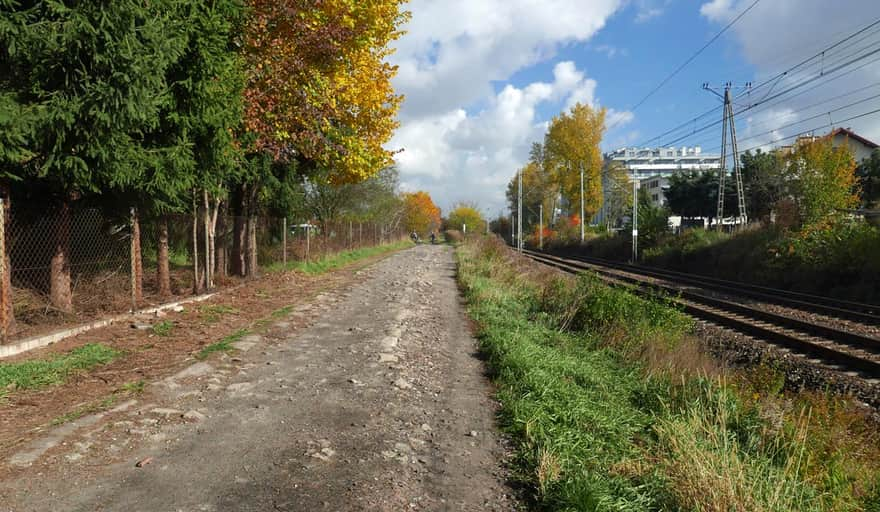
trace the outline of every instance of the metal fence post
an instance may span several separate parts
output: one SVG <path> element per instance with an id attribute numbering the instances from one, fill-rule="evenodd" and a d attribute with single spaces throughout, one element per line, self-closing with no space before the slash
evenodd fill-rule
<path id="1" fill-rule="evenodd" d="M 283 250 L 282 252 L 283 264 L 286 268 L 287 262 L 287 229 L 288 231 L 287 223 L 287 219 L 285 216 L 283 219 L 283 233 L 282 238 Z"/>

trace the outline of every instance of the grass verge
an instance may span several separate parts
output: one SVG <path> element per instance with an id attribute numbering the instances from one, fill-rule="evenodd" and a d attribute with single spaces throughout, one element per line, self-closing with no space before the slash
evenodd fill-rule
<path id="1" fill-rule="evenodd" d="M 88 344 L 62 355 L 56 356 L 50 359 L 10 363 L 0 363 L 0 394 L 12 389 L 18 390 L 33 389 L 64 383 L 72 374 L 106 364 L 119 357 L 122 353 L 102 344 Z"/>
<path id="2" fill-rule="evenodd" d="M 296 270 L 309 275 L 316 275 L 340 268 L 357 261 L 368 258 L 411 247 L 412 243 L 408 241 L 401 241 L 399 242 L 341 252 L 326 256 L 326 257 L 307 262 L 300 261 L 292 262 L 288 262 L 286 266 L 280 263 L 271 265 L 265 268 L 269 272 L 276 272 L 288 270 Z"/>
<path id="3" fill-rule="evenodd" d="M 458 249 L 459 278 L 499 392 L 501 425 L 517 445 L 513 476 L 529 489 L 536 510 L 856 511 L 877 509 L 880 484 L 880 453 L 876 427 L 866 415 L 845 399 L 808 393 L 783 394 L 771 368 L 736 374 L 717 366 L 690 335 L 690 321 L 661 298 L 650 301 L 604 285 L 594 277 L 568 278 L 517 259 L 501 243 L 485 240 L 466 243 Z"/>

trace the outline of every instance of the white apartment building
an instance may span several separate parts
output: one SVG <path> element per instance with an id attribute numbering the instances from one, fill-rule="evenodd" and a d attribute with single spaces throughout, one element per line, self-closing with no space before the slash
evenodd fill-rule
<path id="1" fill-rule="evenodd" d="M 639 180 L 640 187 L 646 190 L 652 203 L 659 206 L 666 205 L 665 190 L 668 186 L 668 178 L 677 173 L 695 171 L 704 172 L 709 171 L 716 172 L 720 166 L 720 155 L 703 153 L 701 147 L 631 148 L 622 148 L 605 154 L 605 160 L 606 164 L 617 162 L 627 169 L 631 180 Z M 604 221 L 601 210 L 594 221 L 600 223 Z M 671 219 L 674 225 L 676 219 Z"/>
<path id="2" fill-rule="evenodd" d="M 622 148 L 605 155 L 606 163 L 619 162 L 629 171 L 630 178 L 639 181 L 641 187 L 647 189 L 649 196 L 654 204 L 661 205 L 666 205 L 664 188 L 668 186 L 668 178 L 674 174 L 682 172 L 701 171 L 716 171 L 720 166 L 720 155 L 703 153 L 701 147 L 638 148 Z"/>

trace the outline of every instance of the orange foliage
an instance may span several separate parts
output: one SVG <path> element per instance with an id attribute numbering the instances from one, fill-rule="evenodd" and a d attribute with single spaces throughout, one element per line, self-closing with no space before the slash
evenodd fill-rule
<path id="1" fill-rule="evenodd" d="M 427 192 L 422 191 L 418 191 L 413 193 L 404 193 L 403 197 L 405 212 L 405 224 L 407 231 L 419 233 L 426 233 L 438 229 L 441 222 L 441 209 L 435 205 L 431 197 Z"/>

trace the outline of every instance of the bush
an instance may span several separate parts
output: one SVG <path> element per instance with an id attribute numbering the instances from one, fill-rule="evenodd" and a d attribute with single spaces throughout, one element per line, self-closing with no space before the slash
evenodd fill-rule
<path id="1" fill-rule="evenodd" d="M 457 230 L 450 230 L 452 229 L 444 231 L 444 237 L 447 242 L 452 243 L 459 243 L 464 240 L 464 236 L 461 231 Z"/>

